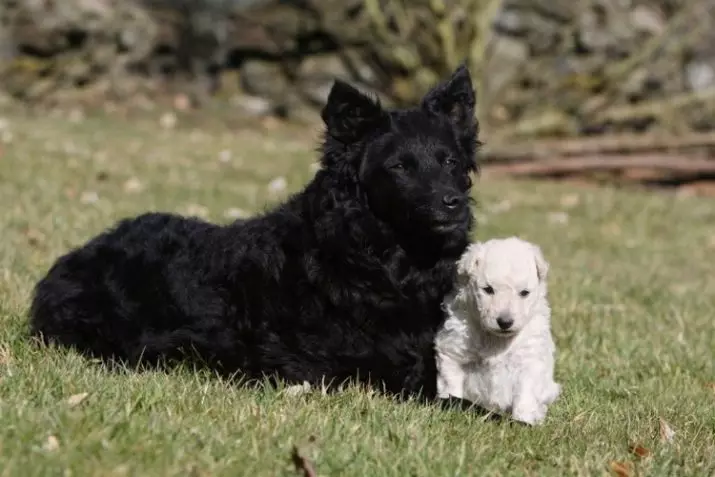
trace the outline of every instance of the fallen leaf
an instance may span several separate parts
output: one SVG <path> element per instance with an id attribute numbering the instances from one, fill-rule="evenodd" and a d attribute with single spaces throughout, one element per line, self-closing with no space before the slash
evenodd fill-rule
<path id="1" fill-rule="evenodd" d="M 560 202 L 561 206 L 565 208 L 572 208 L 576 206 L 580 203 L 580 198 L 578 194 L 568 194 L 561 197 Z"/>
<path id="2" fill-rule="evenodd" d="M 612 461 L 610 464 L 610 468 L 617 476 L 622 477 L 631 477 L 631 464 L 627 462 Z"/>
<path id="3" fill-rule="evenodd" d="M 250 214 L 246 211 L 242 209 L 238 208 L 228 208 L 230 209 L 226 209 L 223 213 L 223 216 L 230 219 L 239 219 L 248 217 Z"/>
<path id="4" fill-rule="evenodd" d="M 706 388 L 711 390 L 714 394 L 715 392 L 715 382 L 710 383 L 706 384 Z"/>
<path id="5" fill-rule="evenodd" d="M 174 128 L 177 122 L 177 116 L 171 112 L 167 112 L 161 116 L 159 122 L 161 127 L 165 129 L 170 129 Z"/>
<path id="6" fill-rule="evenodd" d="M 660 437 L 662 442 L 669 443 L 673 441 L 675 436 L 675 432 L 667 422 L 663 418 L 659 418 Z"/>
<path id="7" fill-rule="evenodd" d="M 622 231 L 621 226 L 617 223 L 609 223 L 601 226 L 601 233 L 611 236 L 617 237 L 622 235 Z"/>
<path id="8" fill-rule="evenodd" d="M 232 151 L 228 150 L 224 150 L 219 153 L 219 161 L 223 163 L 227 163 L 231 161 L 232 157 Z"/>
<path id="9" fill-rule="evenodd" d="M 261 124 L 265 129 L 270 130 L 274 130 L 280 126 L 280 121 L 276 118 L 272 116 L 266 116 L 261 120 Z"/>
<path id="10" fill-rule="evenodd" d="M 46 451 L 51 452 L 55 451 L 59 449 L 59 442 L 57 438 L 53 435 L 49 435 L 42 448 Z"/>
<path id="11" fill-rule="evenodd" d="M 181 111 L 185 111 L 191 108 L 191 101 L 189 97 L 185 94 L 179 94 L 174 97 L 174 109 Z"/>
<path id="12" fill-rule="evenodd" d="M 553 212 L 548 215 L 548 218 L 549 222 L 562 225 L 568 223 L 569 219 L 569 214 L 568 214 L 564 212 Z"/>
<path id="13" fill-rule="evenodd" d="M 207 218 L 209 214 L 209 209 L 206 207 L 199 204 L 189 204 L 186 208 L 186 214 L 190 216 L 198 217 L 203 218 Z"/>
<path id="14" fill-rule="evenodd" d="M 489 207 L 488 208 L 490 213 L 495 214 L 496 214 L 508 211 L 512 208 L 512 202 L 507 199 L 505 199 L 500 202 Z"/>
<path id="15" fill-rule="evenodd" d="M 294 444 L 291 457 L 296 470 L 302 472 L 304 477 L 317 477 L 317 474 L 313 466 L 308 459 L 302 456 L 298 448 Z"/>
<path id="16" fill-rule="evenodd" d="M 82 393 L 74 394 L 67 399 L 67 404 L 68 402 L 69 406 L 74 407 L 80 404 L 88 397 L 89 393 L 88 392 L 84 392 Z"/>
<path id="17" fill-rule="evenodd" d="M 507 121 L 511 116 L 508 108 L 502 105 L 496 105 L 492 110 L 491 114 L 496 120 L 503 121 Z"/>
<path id="18" fill-rule="evenodd" d="M 281 193 L 286 190 L 287 186 L 287 180 L 283 177 L 277 177 L 271 181 L 268 185 L 268 189 L 271 193 L 276 194 Z"/>
<path id="19" fill-rule="evenodd" d="M 651 451 L 646 448 L 640 445 L 634 444 L 629 447 L 629 451 L 633 454 L 640 458 L 645 458 L 651 455 Z"/>
<path id="20" fill-rule="evenodd" d="M 80 109 L 74 109 L 69 112 L 68 116 L 68 120 L 72 123 L 79 123 L 83 121 L 85 117 L 85 116 L 84 112 Z"/>
<path id="21" fill-rule="evenodd" d="M 97 193 L 93 191 L 86 191 L 81 194 L 80 198 L 80 202 L 84 204 L 91 204 L 96 203 L 99 199 L 99 197 Z"/>
<path id="22" fill-rule="evenodd" d="M 143 189 L 143 185 L 139 179 L 134 176 L 126 181 L 123 185 L 123 190 L 127 193 L 132 193 L 141 191 Z"/>

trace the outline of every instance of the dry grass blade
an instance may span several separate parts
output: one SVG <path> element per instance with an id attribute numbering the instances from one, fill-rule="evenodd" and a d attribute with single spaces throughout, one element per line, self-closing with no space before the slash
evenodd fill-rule
<path id="1" fill-rule="evenodd" d="M 88 397 L 89 393 L 88 392 L 84 392 L 82 393 L 74 394 L 67 399 L 67 402 L 70 407 L 74 407 L 79 405 L 80 404 Z"/>
<path id="2" fill-rule="evenodd" d="M 661 418 L 659 420 L 659 429 L 661 441 L 665 443 L 670 443 L 674 440 L 675 436 L 675 432 L 668 423 L 668 422 Z"/>
<path id="3" fill-rule="evenodd" d="M 59 449 L 60 446 L 59 441 L 54 435 L 49 435 L 51 436 L 48 436 L 44 444 L 43 445 L 43 449 L 48 452 L 53 452 Z"/>
<path id="4" fill-rule="evenodd" d="M 8 346 L 4 345 L 5 344 L 0 344 L 0 365 L 5 365 L 10 363 L 11 361 L 11 352 Z"/>

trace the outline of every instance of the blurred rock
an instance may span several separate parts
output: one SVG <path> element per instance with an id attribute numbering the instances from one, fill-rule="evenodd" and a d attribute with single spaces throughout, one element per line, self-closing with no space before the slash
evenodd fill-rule
<path id="1" fill-rule="evenodd" d="M 708 61 L 696 60 L 688 62 L 685 66 L 685 73 L 688 86 L 691 90 L 700 91 L 707 89 L 715 85 L 715 59 L 711 58 Z"/>
<path id="2" fill-rule="evenodd" d="M 148 109 L 163 93 L 174 110 L 185 111 L 212 101 L 223 101 L 242 115 L 265 118 L 270 116 L 302 121 L 315 121 L 336 77 L 378 96 L 387 105 L 414 104 L 432 84 L 446 76 L 463 58 L 472 66 L 479 97 L 480 116 L 485 127 L 515 129 L 508 134 L 531 136 L 642 130 L 659 126 L 653 117 L 602 120 L 598 115 L 604 108 L 634 105 L 693 91 L 703 91 L 715 84 L 715 0 L 698 0 L 697 9 L 683 10 L 690 2 L 667 0 L 513 0 L 481 1 L 379 0 L 377 11 L 368 11 L 365 0 L 317 0 L 294 2 L 279 0 L 35 0 L 0 0 L 0 93 L 31 103 L 68 103 L 75 107 L 77 100 L 133 104 Z M 715 108 L 701 107 L 701 112 L 683 115 L 689 127 L 706 128 L 705 116 Z M 651 45 L 670 34 L 674 37 L 641 58 L 643 45 Z"/>
<path id="3" fill-rule="evenodd" d="M 667 22 L 665 17 L 660 9 L 654 5 L 645 5 L 641 4 L 634 7 L 631 13 L 631 24 L 635 30 L 644 32 L 653 35 L 658 35 L 664 32 Z"/>
<path id="4" fill-rule="evenodd" d="M 120 3 L 109 0 L 67 0 L 57 1 L 23 0 L 12 1 L 6 0 L 0 21 L 3 39 L 2 54 L 3 61 L 0 65 L 0 81 L 4 89 L 14 96 L 23 99 L 35 101 L 41 100 L 59 91 L 77 89 L 86 89 L 104 79 L 119 79 L 122 73 L 132 62 L 139 61 L 149 53 L 155 31 L 155 24 L 142 8 L 131 2 Z"/>

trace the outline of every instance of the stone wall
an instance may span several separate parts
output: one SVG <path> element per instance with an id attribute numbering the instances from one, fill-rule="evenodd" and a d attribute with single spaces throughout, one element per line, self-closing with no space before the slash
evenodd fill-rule
<path id="1" fill-rule="evenodd" d="M 654 127 L 710 128 L 711 106 L 710 93 L 715 83 L 714 20 L 715 0 L 479 0 L 292 0 L 0 0 L 0 87 L 15 98 L 32 103 L 52 103 L 84 97 L 124 99 L 142 93 L 152 96 L 171 91 L 186 91 L 195 104 L 215 100 L 228 101 L 246 114 L 273 114 L 295 119 L 314 118 L 336 76 L 376 93 L 387 103 L 411 103 L 459 62 L 466 59 L 478 80 L 481 122 L 507 136 L 591 134 L 616 130 L 643 130 Z M 675 100 L 665 117 L 656 102 Z"/>

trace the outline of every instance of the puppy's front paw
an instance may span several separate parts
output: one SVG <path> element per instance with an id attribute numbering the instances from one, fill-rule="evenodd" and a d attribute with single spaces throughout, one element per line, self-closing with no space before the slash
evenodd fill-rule
<path id="1" fill-rule="evenodd" d="M 544 401 L 548 404 L 552 403 L 560 396 L 561 392 L 561 385 L 557 383 L 553 383 L 547 388 L 546 395 Z"/>
<path id="2" fill-rule="evenodd" d="M 546 406 L 533 403 L 523 404 L 515 407 L 512 413 L 513 419 L 533 426 L 541 424 L 545 420 L 546 414 Z"/>

